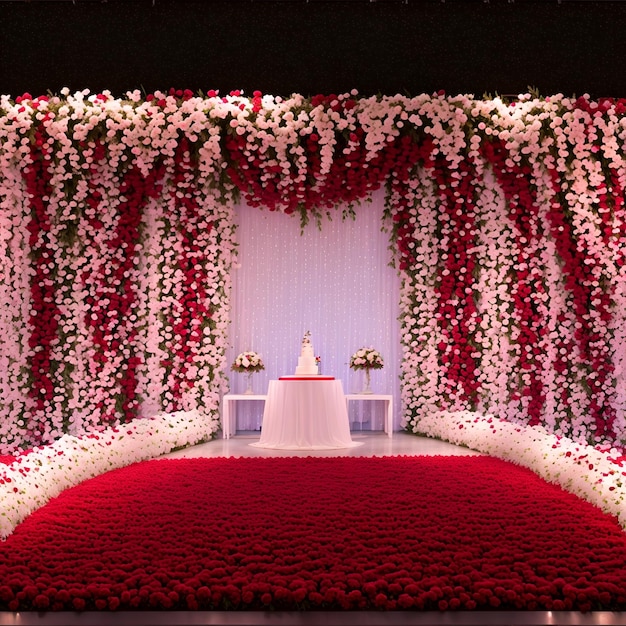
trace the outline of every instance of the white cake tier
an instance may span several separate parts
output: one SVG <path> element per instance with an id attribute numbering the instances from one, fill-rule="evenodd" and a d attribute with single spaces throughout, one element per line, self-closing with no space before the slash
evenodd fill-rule
<path id="1" fill-rule="evenodd" d="M 312 344 L 308 343 L 310 344 L 303 344 L 301 348 L 301 357 L 309 357 L 314 358 L 314 352 Z"/>
<path id="2" fill-rule="evenodd" d="M 311 365 L 303 366 L 298 365 L 296 368 L 295 375 L 298 376 L 318 376 L 318 365 L 309 366 Z"/>

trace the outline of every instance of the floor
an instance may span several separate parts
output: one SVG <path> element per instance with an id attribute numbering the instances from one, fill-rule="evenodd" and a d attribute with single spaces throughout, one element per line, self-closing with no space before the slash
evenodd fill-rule
<path id="1" fill-rule="evenodd" d="M 588 613 L 539 611 L 533 612 L 445 612 L 399 613 L 357 612 L 344 613 L 324 612 L 289 613 L 251 612 L 146 612 L 88 613 L 0 613 L 0 625 L 27 626 L 198 626 L 202 625 L 223 626 L 449 626 L 626 626 L 626 614 L 606 612 Z M 475 455 L 479 453 L 443 442 L 396 432 L 391 438 L 380 432 L 357 431 L 352 433 L 353 440 L 364 444 L 355 448 L 323 451 L 275 451 L 251 447 L 249 444 L 259 439 L 259 432 L 240 432 L 229 440 L 219 439 L 200 445 L 168 454 L 166 458 L 269 456 L 391 456 L 406 455 Z"/>
<path id="2" fill-rule="evenodd" d="M 238 432 L 236 436 L 229 439 L 220 439 L 166 455 L 166 458 L 219 457 L 265 457 L 288 456 L 375 456 L 422 455 L 475 455 L 480 453 L 444 442 L 424 437 L 419 437 L 402 432 L 395 433 L 391 438 L 379 431 L 351 431 L 352 440 L 363 444 L 357 447 L 332 450 L 299 451 L 289 450 L 273 450 L 253 447 L 248 445 L 259 440 L 260 433 L 253 431 Z"/>

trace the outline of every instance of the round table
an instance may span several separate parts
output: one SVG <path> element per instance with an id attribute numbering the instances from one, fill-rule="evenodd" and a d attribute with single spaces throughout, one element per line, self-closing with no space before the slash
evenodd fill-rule
<path id="1" fill-rule="evenodd" d="M 260 441 L 249 445 L 264 448 L 299 450 L 317 450 L 355 447 L 362 444 L 351 440 L 346 402 L 341 381 L 330 377 L 297 377 L 293 376 L 270 381 L 263 417 Z"/>

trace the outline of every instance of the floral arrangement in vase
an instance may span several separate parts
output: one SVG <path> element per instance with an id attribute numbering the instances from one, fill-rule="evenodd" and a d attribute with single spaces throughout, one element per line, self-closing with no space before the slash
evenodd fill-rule
<path id="1" fill-rule="evenodd" d="M 376 349 L 364 347 L 356 351 L 352 356 L 350 360 L 350 368 L 357 370 L 364 369 L 366 370 L 371 369 L 382 369 L 384 366 L 384 362 L 380 353 Z"/>
<path id="2" fill-rule="evenodd" d="M 237 356 L 231 366 L 231 370 L 246 374 L 247 382 L 245 393 L 245 395 L 253 395 L 254 393 L 252 387 L 252 375 L 257 372 L 264 370 L 265 367 L 261 357 L 258 353 L 251 351 L 246 351 Z"/>
<path id="3" fill-rule="evenodd" d="M 261 371 L 265 369 L 261 356 L 255 352 L 251 351 L 247 351 L 239 354 L 235 359 L 230 369 L 239 373 L 253 373 Z"/>
<path id="4" fill-rule="evenodd" d="M 370 385 L 370 371 L 373 369 L 382 369 L 384 366 L 384 361 L 380 353 L 372 347 L 363 347 L 356 351 L 352 356 L 350 360 L 350 368 L 357 370 L 365 370 L 365 388 L 359 393 L 367 394 L 371 394 L 372 392 Z"/>

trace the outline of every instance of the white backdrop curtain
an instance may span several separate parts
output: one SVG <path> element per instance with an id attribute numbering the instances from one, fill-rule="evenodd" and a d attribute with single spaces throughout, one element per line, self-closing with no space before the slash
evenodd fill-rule
<path id="1" fill-rule="evenodd" d="M 400 424 L 399 379 L 401 353 L 399 333 L 399 280 L 396 270 L 390 266 L 389 233 L 380 231 L 383 224 L 384 195 L 381 190 L 371 200 L 355 207 L 356 219 L 341 220 L 340 211 L 332 221 L 324 220 L 320 231 L 311 223 L 301 235 L 299 218 L 240 205 L 236 209 L 238 227 L 239 261 L 233 276 L 229 363 L 243 350 L 254 350 L 262 355 L 266 370 L 253 376 L 254 393 L 266 393 L 269 380 L 295 372 L 302 336 L 310 329 L 316 355 L 321 356 L 321 373 L 341 379 L 345 393 L 356 393 L 364 387 L 364 373 L 348 369 L 350 356 L 361 346 L 371 346 L 380 351 L 385 361 L 383 370 L 372 370 L 372 390 L 376 393 L 394 394 L 395 430 Z M 382 403 L 356 402 L 350 408 L 351 429 L 382 430 Z M 258 430 L 261 423 L 261 408 L 239 402 L 237 426 L 239 430 Z M 244 393 L 245 376 L 230 371 L 230 393 Z"/>

